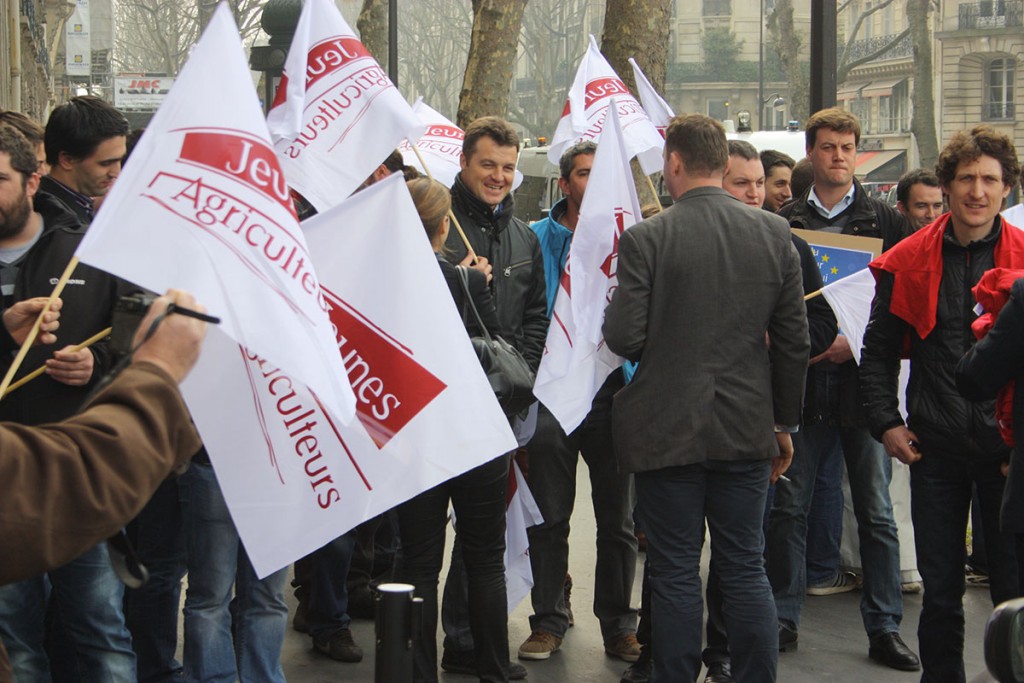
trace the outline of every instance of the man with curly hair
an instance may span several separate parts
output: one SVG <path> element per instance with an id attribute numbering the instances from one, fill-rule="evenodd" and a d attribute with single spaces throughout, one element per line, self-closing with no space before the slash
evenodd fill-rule
<path id="1" fill-rule="evenodd" d="M 989 564 L 991 597 L 994 605 L 1020 595 L 1012 535 L 999 530 L 999 510 L 1005 479 L 1000 467 L 1010 456 L 996 425 L 994 401 L 970 401 L 957 390 L 954 371 L 960 358 L 976 342 L 970 326 L 979 315 L 970 289 L 993 267 L 1024 268 L 1024 233 L 1001 218 L 999 212 L 1020 171 L 1015 148 L 1008 137 L 985 125 L 955 135 L 941 153 L 935 172 L 948 199 L 949 212 L 896 245 L 871 264 L 876 278 L 876 291 L 862 351 L 860 373 L 862 397 L 872 435 L 882 443 L 889 455 L 911 466 L 912 511 L 919 569 L 925 586 L 918 636 L 924 681 L 964 681 L 964 543 L 973 485 L 977 490 Z M 898 409 L 897 380 L 899 360 L 909 352 L 911 372 L 907 394 L 908 418 L 905 423 Z"/>

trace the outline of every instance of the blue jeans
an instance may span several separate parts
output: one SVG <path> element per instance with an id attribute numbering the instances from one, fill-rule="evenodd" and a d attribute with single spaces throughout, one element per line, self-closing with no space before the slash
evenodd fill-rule
<path id="1" fill-rule="evenodd" d="M 857 521 L 864 580 L 860 609 L 867 636 L 874 637 L 899 630 L 903 612 L 900 577 L 899 544 L 888 488 L 891 477 L 891 462 L 879 443 L 874 441 L 866 429 L 839 427 L 824 423 L 804 425 L 795 441 L 796 449 L 792 464 L 786 475 L 791 481 L 778 483 L 768 534 L 768 576 L 771 581 L 780 620 L 798 629 L 807 586 L 806 565 L 807 520 L 817 472 L 822 462 L 828 462 L 839 454 L 845 458 L 850 480 L 853 506 Z"/>
<path id="2" fill-rule="evenodd" d="M 132 638 L 132 647 L 138 659 L 138 683 L 168 683 L 181 680 L 182 666 L 175 657 L 178 637 L 178 620 L 180 608 L 181 581 L 186 571 L 186 551 L 178 479 L 172 476 L 164 482 L 128 528 L 129 537 L 140 560 L 149 572 L 149 579 L 141 588 L 125 590 L 124 605 L 125 619 Z"/>
<path id="3" fill-rule="evenodd" d="M 188 559 L 188 587 L 184 610 L 184 665 L 186 680 L 207 683 L 233 683 L 237 680 L 267 683 L 284 683 L 285 679 L 280 663 L 280 657 L 288 615 L 284 597 L 287 567 L 259 581 L 241 543 L 211 466 L 194 461 L 181 479 L 181 493 L 185 518 Z M 233 616 L 230 610 L 233 587 L 236 601 Z"/>
<path id="4" fill-rule="evenodd" d="M 965 589 L 964 567 L 966 560 L 965 537 L 973 484 L 976 488 L 980 505 L 980 516 L 985 535 L 991 595 L 994 605 L 1019 595 L 1013 535 L 999 530 L 999 511 L 1005 479 L 1001 474 L 999 459 L 975 459 L 942 454 L 922 443 L 923 457 L 911 466 L 911 506 L 919 570 L 924 584 L 923 604 L 918 629 L 920 654 L 923 670 L 921 682 L 962 683 L 965 679 L 963 655 L 964 635 L 963 597 Z"/>
<path id="5" fill-rule="evenodd" d="M 45 682 L 51 679 L 50 664 L 44 648 L 44 615 L 46 611 L 47 577 L 51 585 L 50 598 L 56 602 L 57 616 L 77 655 L 77 661 L 64 668 L 77 672 L 78 680 L 134 683 L 136 676 L 136 660 L 131 648 L 131 638 L 125 626 L 122 605 L 124 587 L 111 567 L 105 543 L 101 543 L 71 562 L 42 576 L 0 587 L 0 635 L 8 651 L 16 681 Z"/>
<path id="6" fill-rule="evenodd" d="M 819 461 L 812 499 L 807 521 L 807 547 L 806 552 L 807 584 L 813 586 L 831 582 L 838 575 L 840 566 L 840 549 L 842 536 L 844 500 L 842 485 L 842 474 L 843 464 L 841 452 L 837 452 L 832 456 Z"/>
<path id="7" fill-rule="evenodd" d="M 748 461 L 714 461 L 635 474 L 640 524 L 649 539 L 648 558 L 651 593 L 653 670 L 652 683 L 672 683 L 696 680 L 701 667 L 703 603 L 699 570 L 705 519 L 710 530 L 712 558 L 718 573 L 723 600 L 723 616 L 731 650 L 733 675 L 739 682 L 756 683 L 775 681 L 778 653 L 777 618 L 770 586 L 764 571 L 762 521 L 770 467 L 769 460 Z"/>
<path id="8" fill-rule="evenodd" d="M 506 591 L 504 566 L 506 503 L 509 457 L 501 456 L 418 495 L 397 508 L 403 552 L 400 581 L 415 585 L 415 595 L 424 599 L 422 619 L 414 646 L 414 682 L 419 683 L 437 682 L 437 659 L 436 640 L 438 605 L 437 586 L 443 559 L 449 500 L 455 509 L 457 538 L 461 548 L 467 578 L 469 622 L 473 637 L 479 679 L 488 683 L 505 683 L 509 664 Z"/>

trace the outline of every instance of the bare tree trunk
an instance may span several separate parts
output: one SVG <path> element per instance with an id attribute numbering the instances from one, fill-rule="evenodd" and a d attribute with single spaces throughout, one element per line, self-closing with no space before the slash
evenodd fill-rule
<path id="1" fill-rule="evenodd" d="M 801 38 L 796 32 L 793 19 L 793 0 L 777 0 L 775 8 L 768 21 L 768 31 L 790 85 L 789 97 L 791 118 L 804 122 L 809 115 L 810 93 L 808 76 L 804 73 L 799 57 Z"/>
<path id="2" fill-rule="evenodd" d="M 362 8 L 357 21 L 357 27 L 361 41 L 370 53 L 384 69 L 388 70 L 388 0 L 364 0 Z"/>
<path id="3" fill-rule="evenodd" d="M 932 45 L 929 32 L 928 18 L 931 7 L 931 0 L 908 0 L 907 5 L 908 22 L 913 46 L 914 62 L 913 66 L 914 80 L 912 99 L 913 111 L 911 123 L 911 130 L 917 142 L 921 167 L 933 168 L 938 158 L 938 145 L 935 123 L 932 72 Z"/>
<path id="4" fill-rule="evenodd" d="M 635 82 L 628 58 L 633 57 L 653 86 L 663 94 L 665 84 L 667 55 L 669 40 L 671 0 L 607 0 L 605 20 L 601 44 L 602 52 L 627 86 L 635 92 Z"/>
<path id="5" fill-rule="evenodd" d="M 628 58 L 633 57 L 655 89 L 664 95 L 672 0 L 607 0 L 601 50 L 615 71 L 631 91 L 636 92 L 635 79 Z M 635 158 L 631 163 L 635 185 L 642 205 L 659 204 L 659 200 Z"/>
<path id="6" fill-rule="evenodd" d="M 509 108 L 509 95 L 523 15 L 528 0 L 473 0 L 474 18 L 470 47 L 457 116 L 457 124 L 464 128 L 473 120 L 485 115 L 507 116 Z"/>

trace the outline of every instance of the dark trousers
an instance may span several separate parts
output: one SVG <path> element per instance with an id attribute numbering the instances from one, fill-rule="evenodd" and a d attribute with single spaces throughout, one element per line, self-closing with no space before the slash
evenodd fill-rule
<path id="1" fill-rule="evenodd" d="M 419 683 L 437 682 L 437 648 L 438 578 L 442 565 L 449 499 L 456 514 L 456 527 L 468 578 L 470 628 L 473 634 L 479 679 L 487 683 L 505 683 L 509 664 L 507 610 L 504 569 L 506 498 L 509 458 L 506 454 L 439 485 L 415 497 L 398 508 L 399 527 L 403 546 L 401 580 L 415 586 L 415 595 L 424 599 L 422 624 L 414 646 L 414 682 Z"/>
<path id="2" fill-rule="evenodd" d="M 621 385 L 621 379 L 614 375 L 598 395 L 587 418 L 572 434 L 566 435 L 554 416 L 542 405 L 538 412 L 536 433 L 527 446 L 530 456 L 529 485 L 544 519 L 544 523 L 528 529 L 533 578 L 531 628 L 563 638 L 568 628 L 568 613 L 564 601 L 564 581 L 568 567 L 570 519 L 575 505 L 577 463 L 581 454 L 588 467 L 591 485 L 591 495 L 597 530 L 594 599 L 593 608 L 605 641 L 636 631 L 636 610 L 630 605 L 638 549 L 633 522 L 634 492 L 632 475 L 619 471 L 612 444 L 611 421 L 611 389 Z"/>
<path id="3" fill-rule="evenodd" d="M 187 567 L 183 517 L 179 495 L 178 477 L 171 477 L 164 481 L 136 518 L 129 524 L 127 532 L 141 562 L 149 570 L 149 580 L 138 589 L 126 588 L 124 598 L 124 612 L 126 624 L 131 633 L 132 647 L 137 657 L 138 679 L 140 683 L 166 683 L 181 680 L 183 673 L 182 665 L 175 657 L 178 639 L 178 624 L 182 581 Z"/>
<path id="4" fill-rule="evenodd" d="M 972 483 L 976 488 L 986 543 L 991 596 L 994 605 L 1019 595 L 1013 535 L 999 530 L 999 510 L 1006 478 L 1001 475 L 999 459 L 975 459 L 945 455 L 923 443 L 923 457 L 911 466 L 912 515 L 919 571 L 924 583 L 923 605 L 918 628 L 919 649 L 923 668 L 922 683 L 953 683 L 965 681 L 963 654 L 964 639 L 965 537 L 972 495 Z"/>
<path id="5" fill-rule="evenodd" d="M 762 558 L 763 550 L 762 520 L 770 468 L 769 460 L 749 461 L 713 461 L 646 472 L 636 474 L 639 521 L 649 540 L 648 555 L 652 596 L 652 636 L 654 667 L 651 683 L 695 681 L 701 667 L 701 632 L 703 609 L 699 568 L 705 518 L 711 534 L 712 559 L 717 565 L 723 597 L 723 615 L 732 651 L 733 676 L 744 683 L 774 682 L 778 656 L 777 617 Z"/>
<path id="6" fill-rule="evenodd" d="M 297 595 L 304 593 L 303 599 L 307 605 L 306 616 L 310 634 L 315 640 L 326 641 L 349 626 L 347 579 L 356 541 L 357 531 L 353 529 L 307 556 L 296 562 Z"/>

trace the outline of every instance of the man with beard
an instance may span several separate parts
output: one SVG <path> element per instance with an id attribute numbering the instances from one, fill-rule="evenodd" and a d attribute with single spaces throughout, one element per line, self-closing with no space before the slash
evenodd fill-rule
<path id="1" fill-rule="evenodd" d="M 0 127 L 0 291 L 4 310 L 24 299 L 49 295 L 75 251 L 83 235 L 79 221 L 57 199 L 39 190 L 38 162 L 28 141 L 11 127 Z M 105 547 L 101 544 L 48 575 L 64 626 L 78 660 L 60 664 L 77 668 L 84 680 L 132 680 L 135 676 L 135 660 L 121 607 L 123 585 L 111 568 Z M 33 425 L 61 420 L 74 414 L 94 384 L 111 365 L 109 352 L 103 342 L 78 352 L 68 345 L 55 352 L 37 346 L 27 354 L 20 375 L 45 364 L 45 375 L 26 385 L 0 403 L 0 419 L 22 424 Z M 46 577 L 40 576 L 0 588 L 0 636 L 9 649 L 16 680 L 49 680 L 50 663 L 43 646 Z M 117 296 L 117 280 L 98 270 L 79 264 L 63 294 L 61 337 L 70 344 L 78 344 L 110 325 L 110 313 Z M 6 334 L 0 343 L 12 352 L 18 345 Z"/>

